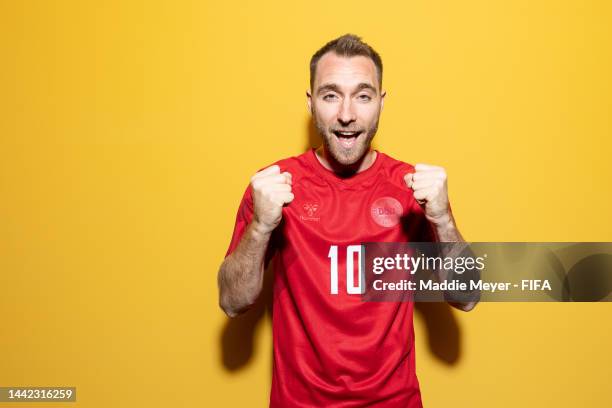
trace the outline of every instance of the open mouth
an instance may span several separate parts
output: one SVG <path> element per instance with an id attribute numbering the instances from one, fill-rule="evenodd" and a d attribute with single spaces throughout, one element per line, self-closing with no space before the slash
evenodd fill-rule
<path id="1" fill-rule="evenodd" d="M 344 131 L 334 130 L 333 132 L 341 146 L 348 148 L 352 148 L 355 144 L 360 134 L 364 132 L 360 131 Z"/>

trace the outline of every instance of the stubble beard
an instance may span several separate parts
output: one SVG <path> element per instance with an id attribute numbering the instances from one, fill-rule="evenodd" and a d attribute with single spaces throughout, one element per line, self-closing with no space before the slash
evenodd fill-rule
<path id="1" fill-rule="evenodd" d="M 360 161 L 369 150 L 373 139 L 378 129 L 379 118 L 377 116 L 376 120 L 371 127 L 365 130 L 365 139 L 361 142 L 357 142 L 355 146 L 349 149 L 339 146 L 335 136 L 331 129 L 327 128 L 324 124 L 320 123 L 317 119 L 316 111 L 313 111 L 313 119 L 315 127 L 322 138 L 326 152 L 339 164 L 343 166 L 350 166 Z M 359 135 L 359 139 L 363 137 L 363 135 Z"/>

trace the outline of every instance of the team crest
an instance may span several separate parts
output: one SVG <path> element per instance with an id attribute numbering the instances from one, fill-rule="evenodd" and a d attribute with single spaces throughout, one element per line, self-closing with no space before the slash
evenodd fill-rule
<path id="1" fill-rule="evenodd" d="M 380 226 L 389 228 L 398 224 L 403 212 L 402 204 L 396 199 L 392 197 L 381 197 L 374 201 L 371 207 L 371 215 L 373 220 Z"/>

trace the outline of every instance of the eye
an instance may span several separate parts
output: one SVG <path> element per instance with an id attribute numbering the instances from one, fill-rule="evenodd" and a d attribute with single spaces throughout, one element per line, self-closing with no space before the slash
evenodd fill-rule
<path id="1" fill-rule="evenodd" d="M 326 101 L 332 101 L 336 99 L 338 97 L 334 94 L 327 94 L 323 96 L 323 99 Z"/>
<path id="2" fill-rule="evenodd" d="M 372 99 L 369 95 L 365 94 L 360 94 L 358 97 L 358 99 L 362 101 L 366 101 L 366 102 L 371 100 Z"/>

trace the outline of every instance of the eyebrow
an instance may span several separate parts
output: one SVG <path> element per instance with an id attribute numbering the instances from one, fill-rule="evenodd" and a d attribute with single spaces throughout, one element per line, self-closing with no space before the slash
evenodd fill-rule
<path id="1" fill-rule="evenodd" d="M 320 86 L 317 90 L 317 94 L 321 94 L 324 92 L 329 91 L 333 91 L 338 93 L 342 93 L 337 85 L 333 83 L 328 83 Z M 358 92 L 362 90 L 366 89 L 370 90 L 376 94 L 377 94 L 377 90 L 375 87 L 368 83 L 364 82 L 357 84 L 357 88 L 355 92 Z"/>

